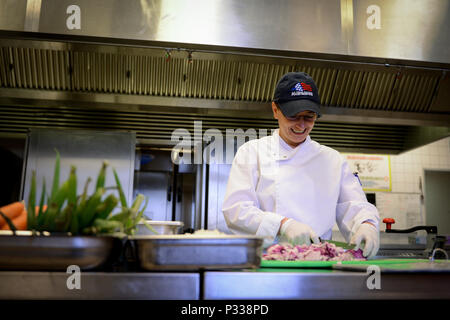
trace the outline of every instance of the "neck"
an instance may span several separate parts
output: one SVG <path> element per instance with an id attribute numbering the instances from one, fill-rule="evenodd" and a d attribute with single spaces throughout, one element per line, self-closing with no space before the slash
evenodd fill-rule
<path id="1" fill-rule="evenodd" d="M 302 141 L 298 143 L 293 143 L 288 141 L 287 139 L 282 136 L 280 130 L 278 136 L 288 145 L 292 148 L 294 148 L 298 147 L 298 146 L 306 141 L 308 136 Z"/>

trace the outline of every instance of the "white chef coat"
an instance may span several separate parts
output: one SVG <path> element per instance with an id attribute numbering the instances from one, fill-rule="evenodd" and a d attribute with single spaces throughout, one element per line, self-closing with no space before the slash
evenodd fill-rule
<path id="1" fill-rule="evenodd" d="M 295 148 L 290 147 L 279 135 L 279 131 L 275 130 L 273 135 L 249 141 L 238 149 L 232 164 L 222 209 L 227 224 L 231 232 L 238 234 L 251 234 L 266 237 L 266 244 L 275 240 L 283 217 L 292 218 L 311 227 L 319 237 L 330 240 L 335 221 L 347 242 L 362 222 L 369 221 L 379 229 L 379 214 L 375 206 L 368 202 L 357 177 L 354 176 L 345 160 L 336 150 L 319 144 L 308 136 L 306 140 Z"/>

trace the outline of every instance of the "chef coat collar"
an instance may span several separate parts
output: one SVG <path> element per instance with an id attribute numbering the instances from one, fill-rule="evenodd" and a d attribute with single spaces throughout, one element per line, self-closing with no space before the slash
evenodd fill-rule
<path id="1" fill-rule="evenodd" d="M 309 135 L 307 137 L 304 142 L 298 145 L 297 147 L 293 148 L 286 142 L 281 137 L 279 134 L 279 129 L 276 129 L 273 133 L 273 143 L 279 148 L 275 148 L 275 150 L 274 155 L 276 160 L 286 160 L 290 159 L 294 156 L 299 152 L 302 152 L 308 148 L 308 147 L 311 143 L 311 139 Z"/>

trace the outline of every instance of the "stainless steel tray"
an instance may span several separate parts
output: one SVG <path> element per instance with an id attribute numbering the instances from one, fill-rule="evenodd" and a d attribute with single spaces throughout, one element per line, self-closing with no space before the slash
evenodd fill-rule
<path id="1" fill-rule="evenodd" d="M 131 237 L 128 239 L 135 242 L 137 249 L 137 255 L 141 268 L 148 270 L 189 270 L 212 269 L 249 268 L 255 268 L 259 267 L 261 260 L 263 238 L 254 236 L 241 236 L 227 235 L 221 236 L 171 235 L 161 235 L 159 236 L 137 236 Z"/>
<path id="2" fill-rule="evenodd" d="M 0 269 L 5 270 L 47 270 L 51 271 L 62 270 L 66 271 L 68 266 L 73 265 L 79 266 L 81 270 L 92 269 L 98 267 L 108 260 L 112 250 L 114 238 L 104 236 L 79 236 L 61 235 L 50 234 L 46 232 L 36 234 L 29 231 L 19 231 L 15 234 L 11 231 L 0 231 Z"/>

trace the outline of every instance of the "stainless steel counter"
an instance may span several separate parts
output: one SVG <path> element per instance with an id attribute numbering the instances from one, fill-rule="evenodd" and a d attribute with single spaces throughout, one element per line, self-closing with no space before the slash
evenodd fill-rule
<path id="1" fill-rule="evenodd" d="M 0 273 L 0 299 L 132 299 L 171 300 L 175 299 L 196 300 L 200 299 L 200 273 L 115 273 L 93 272 L 81 272 L 80 283 L 80 289 L 68 289 L 67 282 L 71 275 L 63 272 L 43 272 L 5 271 Z M 69 279 L 70 284 L 75 282 Z"/>
<path id="2" fill-rule="evenodd" d="M 280 271 L 260 269 L 256 271 L 232 272 L 205 272 L 204 277 L 204 299 L 450 299 L 450 273 L 380 273 L 380 289 L 368 289 L 367 282 L 373 283 L 366 272 L 357 272 L 329 270 L 300 271 Z"/>
<path id="3" fill-rule="evenodd" d="M 42 272 L 6 271 L 0 272 L 0 299 L 91 299 L 182 300 L 239 299 L 433 299 L 450 299 L 450 272 L 436 272 L 422 273 L 408 272 L 380 273 L 380 289 L 369 289 L 367 285 L 370 276 L 365 272 L 347 271 L 323 269 L 306 270 L 274 269 L 249 269 L 232 271 L 213 271 L 185 273 L 153 272 L 124 273 L 82 272 L 80 280 L 81 288 L 69 290 L 67 286 L 68 278 L 72 275 L 62 272 Z"/>

